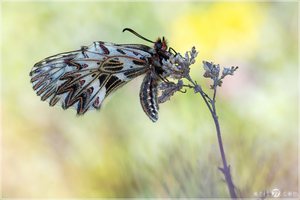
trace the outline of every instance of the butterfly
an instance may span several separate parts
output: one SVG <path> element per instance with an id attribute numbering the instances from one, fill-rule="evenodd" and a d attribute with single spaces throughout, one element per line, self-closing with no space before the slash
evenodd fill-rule
<path id="1" fill-rule="evenodd" d="M 42 101 L 48 101 L 50 106 L 58 104 L 64 109 L 72 107 L 77 110 L 77 114 L 81 115 L 92 109 L 99 109 L 107 96 L 136 77 L 145 74 L 143 81 L 140 88 L 140 101 L 143 109 L 147 116 L 154 122 L 158 120 L 158 112 L 159 108 L 158 95 L 158 84 L 166 79 L 162 65 L 163 61 L 169 59 L 170 55 L 174 54 L 175 50 L 167 47 L 166 41 L 164 37 L 158 39 L 154 42 L 142 36 L 133 30 L 126 27 L 123 31 L 128 31 L 145 40 L 155 45 L 151 47 L 141 44 L 117 44 L 106 42 L 98 41 L 89 46 L 83 46 L 78 50 L 62 53 L 48 57 L 35 64 L 30 73 L 31 81 L 33 88 L 38 96 L 40 96 Z"/>

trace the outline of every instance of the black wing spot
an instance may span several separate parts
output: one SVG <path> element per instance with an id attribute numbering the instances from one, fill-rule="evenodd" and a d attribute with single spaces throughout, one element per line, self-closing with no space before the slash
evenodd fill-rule
<path id="1" fill-rule="evenodd" d="M 119 66 L 113 67 L 113 65 L 111 65 L 112 67 L 105 69 L 113 72 L 117 72 L 123 69 L 123 66 Z"/>
<path id="2" fill-rule="evenodd" d="M 123 50 L 119 49 L 116 49 L 116 51 L 118 51 L 120 53 L 125 55 L 126 54 Z"/>
<path id="3" fill-rule="evenodd" d="M 137 68 L 133 68 L 129 70 L 128 69 L 125 73 L 124 71 L 124 75 L 128 78 L 133 78 L 138 76 L 146 72 L 144 71 L 147 71 L 147 68 L 142 69 L 144 70 Z"/>
<path id="4" fill-rule="evenodd" d="M 145 65 L 145 62 L 143 61 L 136 60 L 132 60 L 132 62 L 136 65 Z"/>
<path id="5" fill-rule="evenodd" d="M 117 60 L 119 59 L 117 59 L 113 58 L 115 59 L 110 59 L 109 62 L 114 63 L 121 63 Z"/>
<path id="6" fill-rule="evenodd" d="M 99 79 L 100 88 L 101 88 L 105 81 L 108 75 L 106 74 L 101 74 L 98 79 Z"/>
<path id="7" fill-rule="evenodd" d="M 115 76 L 111 76 L 109 80 L 107 82 L 105 86 L 106 88 L 106 96 L 110 94 L 114 89 L 116 89 L 118 85 L 122 82 L 120 79 Z"/>
<path id="8" fill-rule="evenodd" d="M 106 88 L 109 88 L 115 81 L 120 80 L 115 76 L 111 76 L 108 81 L 106 85 Z"/>

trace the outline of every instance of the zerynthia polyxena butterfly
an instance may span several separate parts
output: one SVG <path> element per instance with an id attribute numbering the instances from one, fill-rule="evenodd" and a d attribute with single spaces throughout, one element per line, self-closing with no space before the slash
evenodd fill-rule
<path id="1" fill-rule="evenodd" d="M 165 80 L 163 67 L 162 66 L 163 60 L 167 60 L 170 55 L 174 55 L 171 50 L 175 52 L 172 48 L 168 48 L 164 37 L 158 39 L 154 42 L 143 37 L 131 29 L 126 28 L 122 31 L 128 31 L 149 42 L 154 43 L 154 47 L 150 47 L 142 44 L 117 44 L 99 41 L 95 42 L 89 46 L 84 46 L 78 50 L 62 53 L 48 57 L 35 64 L 30 73 L 33 88 L 43 101 L 47 100 L 50 106 L 56 105 L 57 103 L 61 105 L 63 109 L 74 107 L 79 115 L 83 114 L 87 111 L 93 109 L 100 109 L 103 101 L 108 95 L 134 78 L 140 75 L 145 74 L 143 82 L 140 89 L 140 100 L 143 110 L 153 122 L 157 121 L 159 107 L 157 98 L 158 94 L 158 83 Z"/>

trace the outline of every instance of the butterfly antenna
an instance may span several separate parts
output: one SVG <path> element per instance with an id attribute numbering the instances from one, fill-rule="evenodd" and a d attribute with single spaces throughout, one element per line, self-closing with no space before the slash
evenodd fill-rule
<path id="1" fill-rule="evenodd" d="M 142 36 L 133 30 L 129 28 L 124 28 L 122 32 L 128 31 L 140 38 L 146 41 L 153 43 L 156 43 Z"/>

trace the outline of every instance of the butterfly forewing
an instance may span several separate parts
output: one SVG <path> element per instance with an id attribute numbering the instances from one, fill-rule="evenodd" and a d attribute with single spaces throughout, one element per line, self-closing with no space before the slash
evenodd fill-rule
<path id="1" fill-rule="evenodd" d="M 74 106 L 78 114 L 84 114 L 88 109 L 100 108 L 103 101 L 108 95 L 129 81 L 149 70 L 148 58 L 152 55 L 145 50 L 146 46 L 140 45 L 118 45 L 111 43 L 95 42 L 90 46 L 81 48 L 80 50 L 64 53 L 49 57 L 35 64 L 30 74 L 33 88 L 43 101 L 47 100 L 51 106 L 61 104 L 64 109 Z"/>

